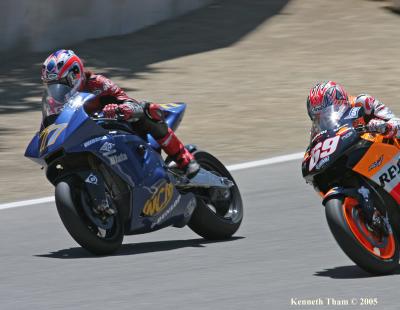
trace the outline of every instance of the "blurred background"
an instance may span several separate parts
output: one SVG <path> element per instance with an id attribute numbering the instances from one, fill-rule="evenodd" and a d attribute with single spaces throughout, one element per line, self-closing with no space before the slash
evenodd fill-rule
<path id="1" fill-rule="evenodd" d="M 375 95 L 400 115 L 400 17 L 397 10 L 400 1 L 340 0 L 152 0 L 145 1 L 108 0 L 55 1 L 2 0 L 0 7 L 0 128 L 0 203 L 52 195 L 53 191 L 39 167 L 23 157 L 24 150 L 40 124 L 40 98 L 41 94 L 40 65 L 49 54 L 59 48 L 71 49 L 84 59 L 88 68 L 111 78 L 134 98 L 158 102 L 184 101 L 190 104 L 178 133 L 185 143 L 193 143 L 214 154 L 227 164 L 257 159 L 304 150 L 308 141 L 309 122 L 306 111 L 305 102 L 308 90 L 316 81 L 330 79 L 343 84 L 348 92 L 355 95 L 364 92 Z"/>

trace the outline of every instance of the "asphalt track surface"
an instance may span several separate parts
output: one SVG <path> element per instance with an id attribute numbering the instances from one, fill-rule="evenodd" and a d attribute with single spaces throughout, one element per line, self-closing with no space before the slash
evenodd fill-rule
<path id="1" fill-rule="evenodd" d="M 62 225 L 53 203 L 0 211 L 0 233 L 2 237 L 0 255 L 0 309 L 239 309 L 315 309 L 319 306 L 291 306 L 291 299 L 322 299 L 326 308 L 398 309 L 398 287 L 400 283 L 399 274 L 372 278 L 353 264 L 339 249 L 329 231 L 319 198 L 301 177 L 299 160 L 238 171 L 233 173 L 241 189 L 245 208 L 244 221 L 235 238 L 222 242 L 206 242 L 188 229 L 169 228 L 151 234 L 126 237 L 122 249 L 114 256 L 94 257 L 79 247 L 70 237 Z M 378 306 L 327 306 L 327 297 L 359 302 L 360 298 L 378 298 Z"/>

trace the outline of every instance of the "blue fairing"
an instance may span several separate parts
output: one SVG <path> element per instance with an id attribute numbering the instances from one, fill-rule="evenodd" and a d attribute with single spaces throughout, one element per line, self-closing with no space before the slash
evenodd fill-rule
<path id="1" fill-rule="evenodd" d="M 84 103 L 94 98 L 94 95 L 87 93 L 78 93 L 73 99 L 73 105 L 69 105 L 67 104 L 54 123 L 36 134 L 29 145 L 25 153 L 25 156 L 45 166 L 44 158 L 55 151 L 56 151 L 63 147 L 64 148 L 67 141 L 72 134 L 76 140 L 75 131 L 85 122 L 90 120 L 83 107 Z M 98 129 L 93 132 L 88 134 L 88 135 L 92 134 L 94 136 L 98 133 Z M 49 135 L 43 136 L 47 129 Z M 83 139 L 87 139 L 87 135 L 86 137 L 80 137 Z M 54 128 L 54 130 L 50 129 Z"/>
<path id="2" fill-rule="evenodd" d="M 193 204 L 194 195 L 190 193 L 184 195 L 179 193 L 173 185 L 172 179 L 166 171 L 164 162 L 157 150 L 160 146 L 149 136 L 150 144 L 138 136 L 123 131 L 113 130 L 107 130 L 100 126 L 101 121 L 92 120 L 85 111 L 84 103 L 92 99 L 93 95 L 85 93 L 79 93 L 68 101 L 63 110 L 53 123 L 34 136 L 26 151 L 25 156 L 46 167 L 53 155 L 57 156 L 58 152 L 62 150 L 65 157 L 68 161 L 71 155 L 79 153 L 91 153 L 118 175 L 129 186 L 131 193 L 131 217 L 126 233 L 140 233 L 158 229 L 175 223 L 185 215 L 188 205 Z M 182 119 L 186 106 L 183 102 L 161 105 L 165 111 L 167 124 L 175 130 Z M 159 210 L 153 214 L 144 216 L 143 211 L 146 205 L 151 207 L 154 198 L 154 204 L 158 204 L 161 196 L 165 202 Z M 167 198 L 165 193 L 171 185 L 170 193 Z"/>
<path id="3" fill-rule="evenodd" d="M 43 165 L 44 161 L 41 157 L 40 159 L 39 150 L 39 133 L 36 133 L 35 135 L 29 144 L 25 152 L 24 156 L 28 158 L 41 165 Z"/>

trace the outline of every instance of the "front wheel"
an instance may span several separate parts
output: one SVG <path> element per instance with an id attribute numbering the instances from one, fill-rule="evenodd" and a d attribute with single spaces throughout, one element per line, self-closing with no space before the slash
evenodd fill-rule
<path id="1" fill-rule="evenodd" d="M 124 234 L 122 221 L 119 212 L 113 215 L 100 217 L 92 208 L 90 199 L 82 183 L 76 178 L 70 177 L 63 180 L 56 185 L 55 194 L 56 205 L 60 217 L 64 225 L 67 230 L 77 243 L 90 252 L 96 255 L 106 255 L 115 252 L 122 244 Z"/>
<path id="2" fill-rule="evenodd" d="M 389 231 L 388 235 L 378 233 L 370 229 L 366 224 L 361 210 L 357 201 L 352 198 L 346 197 L 342 199 L 331 199 L 325 205 L 325 210 L 327 221 L 331 231 L 339 245 L 346 255 L 360 267 L 366 271 L 373 274 L 386 274 L 393 273 L 398 266 L 399 258 L 399 249 L 398 242 L 389 225 Z"/>
<path id="3" fill-rule="evenodd" d="M 197 151 L 194 154 L 196 160 L 202 168 L 222 177 L 225 177 L 232 181 L 235 185 L 230 188 L 230 197 L 228 201 L 213 202 L 205 197 L 197 197 L 197 206 L 193 213 L 188 225 L 192 230 L 204 238 L 211 240 L 218 240 L 230 238 L 238 229 L 241 223 L 243 216 L 243 208 L 241 196 L 238 187 L 230 173 L 221 162 L 209 153 L 202 151 Z"/>

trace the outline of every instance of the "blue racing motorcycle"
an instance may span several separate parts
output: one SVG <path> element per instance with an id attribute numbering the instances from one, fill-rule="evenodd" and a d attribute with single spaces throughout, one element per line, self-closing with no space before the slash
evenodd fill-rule
<path id="1" fill-rule="evenodd" d="M 163 159 L 160 147 L 151 136 L 143 137 L 134 131 L 130 123 L 117 119 L 107 119 L 101 115 L 89 116 L 85 109 L 86 104 L 92 100 L 94 95 L 87 93 L 77 93 L 69 99 L 64 99 L 71 89 L 64 85 L 55 84 L 48 87 L 42 100 L 56 100 L 64 102 L 62 111 L 58 114 L 48 115 L 45 110 L 42 129 L 33 137 L 24 155 L 46 168 L 47 179 L 55 186 L 55 201 L 60 218 L 70 235 L 83 247 L 95 255 L 103 255 L 113 253 L 121 246 L 124 235 L 148 233 L 168 226 L 183 227 L 187 224 L 194 232 L 207 239 L 229 239 L 239 228 L 244 214 L 240 192 L 233 178 L 224 165 L 209 153 L 199 150 L 193 145 L 187 145 L 188 150 L 193 153 L 201 168 L 195 177 L 188 179 L 170 158 Z M 175 130 L 183 118 L 186 103 L 171 103 L 162 105 L 168 125 Z"/>

